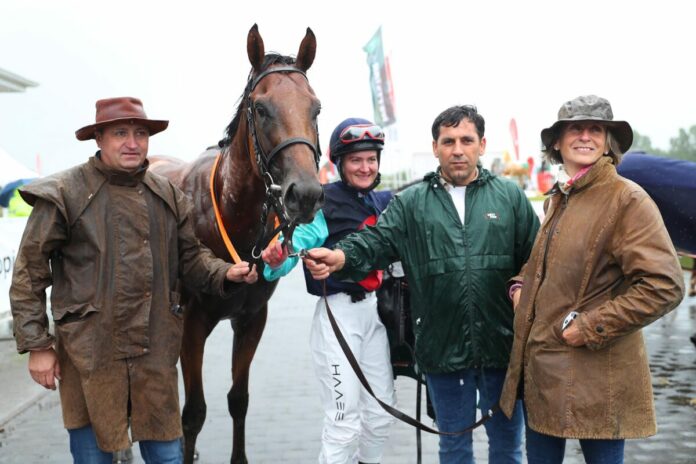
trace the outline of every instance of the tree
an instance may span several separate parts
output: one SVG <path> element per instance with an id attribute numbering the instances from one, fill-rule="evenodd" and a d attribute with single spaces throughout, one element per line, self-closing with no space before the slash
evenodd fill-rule
<path id="1" fill-rule="evenodd" d="M 692 125 L 688 130 L 682 129 L 684 128 L 679 129 L 679 134 L 675 137 L 670 139 L 670 147 L 669 156 L 675 158 L 693 161 L 696 161 L 696 125 Z"/>
<path id="2" fill-rule="evenodd" d="M 647 136 L 642 135 L 637 131 L 633 130 L 633 142 L 631 146 L 631 151 L 644 151 L 648 153 L 656 153 L 656 149 L 652 147 L 651 139 Z"/>
<path id="3" fill-rule="evenodd" d="M 631 147 L 631 151 L 644 151 L 648 153 L 671 158 L 682 159 L 692 161 L 696 161 L 696 125 L 692 125 L 688 130 L 681 128 L 677 136 L 670 139 L 670 146 L 669 150 L 663 150 L 653 147 L 651 140 L 648 136 L 645 136 L 634 130 L 633 134 L 634 138 Z"/>

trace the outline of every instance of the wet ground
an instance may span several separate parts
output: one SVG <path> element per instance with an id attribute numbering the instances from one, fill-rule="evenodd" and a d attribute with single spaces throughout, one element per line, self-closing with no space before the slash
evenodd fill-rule
<path id="1" fill-rule="evenodd" d="M 251 463 L 301 463 L 316 462 L 321 430 L 321 410 L 308 347 L 309 331 L 315 299 L 306 294 L 301 272 L 297 270 L 282 280 L 271 304 L 268 324 L 252 367 L 250 403 L 247 421 L 247 454 Z M 659 434 L 648 439 L 626 441 L 626 463 L 696 463 L 696 349 L 688 339 L 696 330 L 696 298 L 687 298 L 677 309 L 643 331 L 650 354 Z M 49 462 L 56 463 L 71 463 L 66 432 L 62 426 L 57 392 L 45 392 L 32 384 L 26 371 L 26 357 L 15 356 L 12 342 L 0 340 L 0 464 Z M 226 396 L 230 380 L 231 329 L 222 322 L 212 334 L 206 347 L 204 374 L 208 416 L 198 442 L 201 464 L 229 462 L 232 426 L 226 408 Z M 415 432 L 408 425 L 396 424 L 382 463 L 391 464 L 415 463 Z M 415 414 L 415 381 L 400 377 L 396 383 L 399 405 L 406 413 Z M 426 434 L 423 438 L 423 463 L 437 463 L 437 438 Z M 487 462 L 487 446 L 485 432 L 478 428 L 474 433 L 476 462 Z M 576 441 L 568 442 L 565 463 L 584 463 Z M 136 446 L 134 462 L 142 463 Z"/>

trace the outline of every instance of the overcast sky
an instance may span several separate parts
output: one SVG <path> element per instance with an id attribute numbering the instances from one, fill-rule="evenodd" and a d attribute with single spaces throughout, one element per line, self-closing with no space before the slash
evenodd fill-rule
<path id="1" fill-rule="evenodd" d="M 246 36 L 251 26 L 257 22 L 267 50 L 294 55 L 308 26 L 317 34 L 317 57 L 307 76 L 321 101 L 320 131 L 325 152 L 332 128 L 346 116 L 373 118 L 366 56 L 362 48 L 381 24 L 391 62 L 396 101 L 399 156 L 431 151 L 430 123 L 440 111 L 454 104 L 475 103 L 486 119 L 489 153 L 514 152 L 508 124 L 516 118 L 522 159 L 539 154 L 539 131 L 554 122 L 560 104 L 579 95 L 593 93 L 610 99 L 616 119 L 628 120 L 637 131 L 652 138 L 653 144 L 664 149 L 680 129 L 696 124 L 696 97 L 693 59 L 696 42 L 696 7 L 690 2 L 668 0 L 636 3 L 599 1 L 425 1 L 421 2 L 272 0 L 222 1 L 199 0 L 182 3 L 170 1 L 2 0 L 0 7 L 0 67 L 40 84 L 24 93 L 0 94 L 0 147 L 33 169 L 36 155 L 41 154 L 43 175 L 80 163 L 95 151 L 94 142 L 77 142 L 73 131 L 94 121 L 94 102 L 100 98 L 129 95 L 141 98 L 150 117 L 171 120 L 169 129 L 151 139 L 150 154 L 166 154 L 190 160 L 219 138 L 232 117 L 250 67 L 246 54 Z"/>

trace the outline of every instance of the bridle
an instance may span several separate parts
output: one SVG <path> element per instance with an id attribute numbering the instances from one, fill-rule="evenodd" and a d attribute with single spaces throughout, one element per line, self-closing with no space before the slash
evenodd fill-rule
<path id="1" fill-rule="evenodd" d="M 316 144 L 307 139 L 300 137 L 294 137 L 283 140 L 267 154 L 265 152 L 259 143 L 256 129 L 254 105 L 251 95 L 256 87 L 263 78 L 273 73 L 298 73 L 308 80 L 306 74 L 299 69 L 291 66 L 281 66 L 268 69 L 259 74 L 253 81 L 249 90 L 247 98 L 247 120 L 252 140 L 258 168 L 260 176 L 266 181 L 266 174 L 268 174 L 268 178 L 272 183 L 272 177 L 270 177 L 269 169 L 274 157 L 282 150 L 287 147 L 294 144 L 304 144 L 310 147 L 314 155 L 315 163 L 318 170 L 321 153 L 318 142 L 318 133 Z"/>
<path id="2" fill-rule="evenodd" d="M 258 261 L 264 248 L 282 231 L 286 239 L 288 251 L 293 252 L 291 239 L 293 231 L 297 224 L 294 220 L 289 218 L 283 202 L 281 186 L 275 183 L 270 172 L 270 166 L 275 156 L 282 150 L 294 144 L 303 144 L 308 146 L 313 152 L 316 170 L 318 170 L 321 155 L 318 132 L 316 144 L 303 137 L 293 137 L 283 140 L 267 154 L 262 148 L 257 136 L 254 106 L 251 96 L 254 90 L 263 78 L 273 73 L 299 73 L 308 81 L 306 74 L 299 69 L 291 66 L 280 66 L 265 70 L 255 77 L 250 87 L 247 99 L 247 120 L 255 154 L 258 171 L 264 182 L 266 190 L 266 198 L 262 209 L 261 220 L 262 232 L 251 253 L 253 260 Z M 273 231 L 266 238 L 266 221 L 271 208 L 275 211 L 279 219 Z"/>
<path id="3" fill-rule="evenodd" d="M 273 73 L 299 73 L 308 81 L 306 74 L 300 69 L 290 66 L 278 66 L 264 71 L 254 78 L 249 88 L 247 96 L 247 123 L 253 146 L 258 172 L 264 183 L 265 189 L 265 197 L 260 218 L 261 226 L 261 232 L 251 252 L 252 259 L 250 266 L 255 262 L 260 262 L 262 251 L 271 243 L 276 240 L 279 233 L 283 231 L 288 250 L 292 252 L 292 234 L 297 224 L 294 219 L 290 218 L 285 208 L 282 196 L 282 187 L 275 182 L 270 172 L 270 167 L 276 155 L 289 146 L 296 144 L 303 144 L 308 146 L 313 152 L 316 170 L 318 170 L 321 154 L 318 131 L 316 143 L 302 137 L 291 137 L 282 141 L 267 154 L 263 149 L 258 139 L 255 116 L 255 107 L 251 95 L 262 79 Z M 220 158 L 220 153 L 211 173 L 211 195 L 219 229 L 229 253 L 233 260 L 239 262 L 240 258 L 230 240 L 218 210 L 214 189 L 215 185 L 215 174 Z M 274 228 L 270 234 L 266 234 L 266 223 L 271 210 L 275 211 L 277 217 Z"/>

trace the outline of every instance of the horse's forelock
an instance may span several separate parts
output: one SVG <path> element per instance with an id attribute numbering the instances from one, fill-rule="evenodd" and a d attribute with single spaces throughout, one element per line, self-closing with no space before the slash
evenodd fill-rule
<path id="1" fill-rule="evenodd" d="M 230 145 L 238 129 L 239 124 L 246 109 L 245 104 L 250 93 L 253 82 L 256 75 L 252 69 L 249 74 L 246 86 L 243 93 L 237 101 L 237 107 L 235 115 L 225 131 L 225 137 L 217 143 L 220 148 Z M 295 58 L 279 54 L 274 52 L 270 52 L 265 56 L 261 71 L 262 72 L 274 65 L 291 65 L 295 64 Z"/>

